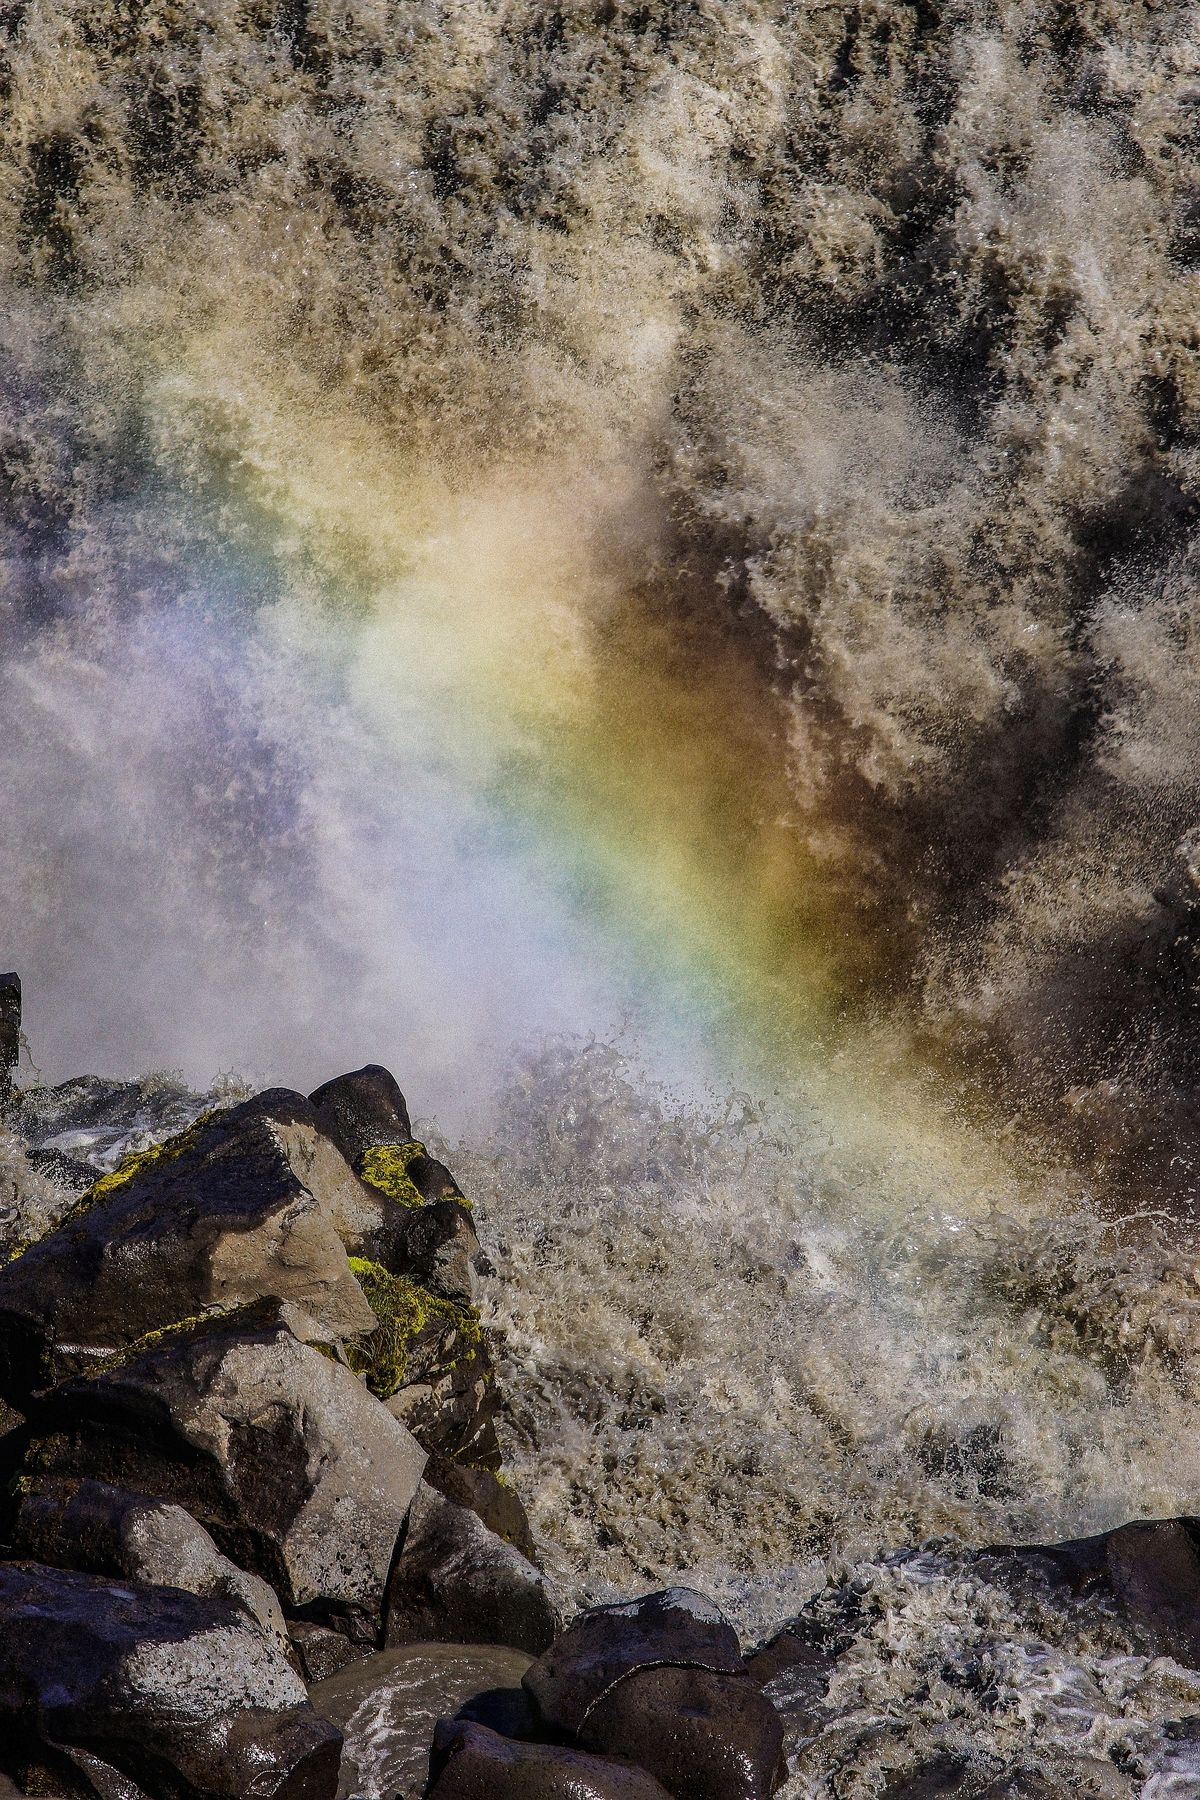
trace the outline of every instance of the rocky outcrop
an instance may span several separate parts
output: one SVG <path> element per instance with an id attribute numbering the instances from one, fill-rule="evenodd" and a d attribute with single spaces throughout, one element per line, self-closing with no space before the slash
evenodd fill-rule
<path id="1" fill-rule="evenodd" d="M 382 1630 L 384 1597 L 393 1555 L 424 1467 L 426 1453 L 350 1371 L 297 1339 L 274 1301 L 165 1333 L 134 1349 L 98 1375 L 65 1381 L 41 1407 L 27 1462 L 30 1473 L 124 1482 L 137 1490 L 186 1506 L 237 1563 L 272 1583 L 286 1609 L 335 1626 L 353 1639 L 373 1645 Z"/>
<path id="2" fill-rule="evenodd" d="M 277 1648 L 236 1605 L 169 1587 L 115 1584 L 98 1577 L 19 1562 L 0 1567 L 0 1767 L 30 1792 L 106 1792 L 80 1782 L 92 1758 L 125 1782 L 108 1790 L 115 1795 L 145 1794 L 151 1800 L 334 1800 L 342 1735 L 311 1708 L 302 1681 Z"/>
<path id="3" fill-rule="evenodd" d="M 350 1268 L 341 1233 L 360 1222 L 359 1182 L 304 1115 L 312 1111 L 300 1098 L 276 1091 L 196 1124 L 176 1140 L 132 1157 L 94 1184 L 61 1226 L 0 1270 L 0 1391 L 18 1405 L 66 1375 L 97 1364 L 150 1333 L 213 1309 L 225 1309 L 268 1296 L 291 1301 L 329 1341 L 373 1329 L 374 1315 Z"/>

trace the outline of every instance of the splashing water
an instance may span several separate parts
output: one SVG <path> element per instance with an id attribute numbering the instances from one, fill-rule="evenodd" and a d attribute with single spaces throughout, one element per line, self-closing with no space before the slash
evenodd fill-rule
<path id="1" fill-rule="evenodd" d="M 1197 707 L 1194 92 L 1200 13 L 1188 0 L 956 0 L 945 6 L 411 4 L 409 0 L 117 7 L 103 0 L 25 0 L 0 10 L 4 271 L 0 457 L 0 915 L 47 1074 L 181 1065 L 194 1084 L 224 1065 L 304 1087 L 370 1054 L 402 1070 L 482 1205 L 519 1476 L 558 1578 L 577 1597 L 691 1572 L 756 1629 L 848 1560 L 928 1537 L 1046 1536 L 1195 1507 L 1195 1255 L 1190 1229 L 1200 1056 Z"/>

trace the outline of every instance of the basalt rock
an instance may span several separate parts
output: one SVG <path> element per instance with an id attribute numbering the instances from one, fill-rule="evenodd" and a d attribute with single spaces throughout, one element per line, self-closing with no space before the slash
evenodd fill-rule
<path id="1" fill-rule="evenodd" d="M 373 1327 L 371 1310 L 349 1267 L 343 1239 L 365 1224 L 366 1190 L 315 1127 L 306 1101 L 280 1089 L 195 1124 L 178 1139 L 130 1158 L 86 1193 L 62 1225 L 0 1271 L 0 1390 L 17 1406 L 62 1377 L 102 1362 L 107 1354 L 184 1318 L 270 1296 L 294 1302 L 328 1337 L 346 1337 Z"/>
<path id="2" fill-rule="evenodd" d="M 988 1550 L 978 1559 L 990 1576 L 1003 1581 L 1036 1579 L 1076 1595 L 1101 1599 L 1116 1610 L 1141 1648 L 1151 1655 L 1168 1655 L 1190 1668 L 1200 1667 L 1200 1519 L 1185 1517 L 1176 1519 L 1136 1521 L 1092 1537 L 1049 1546 L 1025 1546 Z"/>
<path id="3" fill-rule="evenodd" d="M 424 1477 L 426 1483 L 440 1492 L 449 1500 L 475 1513 L 489 1530 L 505 1540 L 531 1562 L 538 1561 L 533 1536 L 524 1506 L 515 1491 L 490 1471 L 449 1459 L 435 1452 L 430 1454 Z"/>
<path id="4" fill-rule="evenodd" d="M 559 1620 L 546 1580 L 513 1546 L 491 1532 L 474 1513 L 454 1503 L 423 1481 L 412 1503 L 403 1544 L 390 1578 L 387 1596 L 386 1641 L 389 1646 L 424 1641 L 503 1644 L 537 1655 L 551 1645 Z"/>
<path id="5" fill-rule="evenodd" d="M 382 1626 L 384 1594 L 395 1548 L 424 1469 L 425 1453 L 348 1369 L 297 1340 L 273 1303 L 261 1303 L 234 1315 L 196 1324 L 148 1341 L 95 1376 L 68 1380 L 42 1405 L 27 1462 L 31 1476 L 84 1476 L 125 1486 L 187 1507 L 234 1561 L 272 1584 L 287 1610 L 340 1630 L 358 1642 L 376 1642 Z"/>
<path id="6" fill-rule="evenodd" d="M 440 1722 L 434 1739 L 433 1778 L 426 1792 L 427 1800 L 670 1800 L 669 1794 L 653 1776 L 635 1766 L 562 1747 L 510 1741 L 478 1723 L 458 1720 Z"/>
<path id="7" fill-rule="evenodd" d="M 108 1787 L 113 1795 L 143 1792 L 157 1800 L 334 1800 L 342 1735 L 312 1710 L 300 1678 L 275 1646 L 234 1605 L 174 1588 L 108 1582 L 95 1576 L 16 1563 L 0 1566 L 0 1768 L 28 1790 L 79 1794 L 89 1761 L 132 1787 Z"/>
<path id="8" fill-rule="evenodd" d="M 322 1084 L 309 1098 L 322 1130 L 336 1143 L 348 1163 L 356 1167 L 368 1149 L 405 1143 L 412 1140 L 411 1124 L 403 1094 L 391 1073 L 385 1067 L 371 1064 Z"/>
<path id="9" fill-rule="evenodd" d="M 272 1588 L 264 1580 L 239 1568 L 220 1552 L 210 1534 L 180 1506 L 91 1479 L 50 1479 L 23 1487 L 11 1535 L 13 1553 L 20 1558 L 68 1569 L 153 1585 L 175 1586 L 193 1594 L 227 1600 L 249 1615 L 289 1660 L 293 1654 L 279 1602 Z"/>
<path id="10" fill-rule="evenodd" d="M 631 1760 L 654 1775 L 677 1800 L 768 1800 L 783 1779 L 783 1728 L 779 1715 L 760 1687 L 744 1674 L 726 1674 L 695 1667 L 660 1666 L 640 1669 L 618 1681 L 589 1709 L 578 1738 L 583 1748 Z"/>
<path id="11" fill-rule="evenodd" d="M 595 1607 L 583 1613 L 526 1674 L 525 1684 L 548 1728 L 573 1735 L 581 1730 L 590 1711 L 616 1684 L 637 1671 L 663 1665 L 703 1669 L 719 1674 L 742 1674 L 743 1667 L 737 1635 L 710 1599 L 692 1590 L 677 1588 L 653 1593 L 629 1603 Z"/>

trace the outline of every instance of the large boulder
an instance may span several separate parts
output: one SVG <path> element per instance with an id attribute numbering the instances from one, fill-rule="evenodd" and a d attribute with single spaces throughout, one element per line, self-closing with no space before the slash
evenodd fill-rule
<path id="1" fill-rule="evenodd" d="M 309 1096 L 320 1127 L 340 1149 L 347 1162 L 356 1167 L 368 1150 L 378 1146 L 389 1146 L 412 1141 L 411 1125 L 404 1096 L 391 1073 L 384 1066 L 372 1064 L 324 1083 Z"/>
<path id="2" fill-rule="evenodd" d="M 230 1601 L 251 1617 L 290 1661 L 294 1654 L 277 1595 L 263 1579 L 241 1569 L 222 1554 L 209 1533 L 183 1507 L 92 1479 L 49 1479 L 21 1484 L 10 1546 L 17 1557 L 64 1568 L 147 1584 L 178 1587 L 194 1594 Z"/>
<path id="3" fill-rule="evenodd" d="M 292 1301 L 330 1338 L 345 1338 L 373 1327 L 372 1312 L 348 1265 L 345 1244 L 378 1222 L 382 1202 L 360 1183 L 314 1122 L 304 1098 L 277 1089 L 226 1112 L 204 1117 L 178 1138 L 129 1158 L 84 1195 L 61 1226 L 0 1271 L 0 1390 L 16 1405 L 64 1376 L 94 1365 L 113 1351 L 178 1321 L 269 1296 Z"/>
<path id="4" fill-rule="evenodd" d="M 676 1588 L 653 1593 L 631 1602 L 597 1607 L 584 1612 L 525 1675 L 525 1685 L 548 1728 L 574 1736 L 581 1730 L 591 1709 L 619 1682 L 640 1670 L 662 1665 L 703 1669 L 719 1674 L 742 1674 L 743 1667 L 737 1635 L 716 1606 L 705 1596 L 690 1589 Z"/>
<path id="5" fill-rule="evenodd" d="M 273 1644 L 232 1604 L 171 1588 L 113 1583 L 94 1576 L 14 1562 L 0 1567 L 0 1769 L 34 1792 L 79 1792 L 77 1770 L 92 1757 L 157 1800 L 334 1800 L 342 1734 L 312 1710 L 299 1677 Z"/>
<path id="6" fill-rule="evenodd" d="M 770 1701 L 748 1675 L 717 1673 L 705 1668 L 662 1666 L 640 1669 L 617 1682 L 590 1708 L 580 1732 L 580 1744 L 587 1749 L 628 1759 L 651 1772 L 677 1800 L 769 1800 L 784 1777 L 784 1726 Z"/>
<path id="7" fill-rule="evenodd" d="M 457 1719 L 440 1723 L 434 1738 L 433 1778 L 426 1792 L 428 1800 L 671 1800 L 665 1789 L 647 1772 L 632 1765 L 557 1746 L 511 1741 L 482 1725 Z"/>
<path id="8" fill-rule="evenodd" d="M 424 1468 L 426 1453 L 347 1368 L 295 1338 L 275 1302 L 160 1335 L 115 1361 L 97 1376 L 73 1378 L 57 1388 L 40 1409 L 27 1459 L 30 1476 L 86 1477 L 122 1485 L 187 1507 L 235 1562 L 272 1584 L 287 1610 L 341 1630 L 358 1642 L 374 1643 L 382 1628 L 384 1597 L 393 1555 Z"/>
<path id="9" fill-rule="evenodd" d="M 1184 1517 L 1175 1519 L 1135 1521 L 1099 1535 L 1048 1546 L 1005 1547 L 981 1553 L 978 1560 L 989 1575 L 1003 1581 L 1036 1580 L 1065 1591 L 1102 1600 L 1118 1613 L 1138 1646 L 1153 1655 L 1168 1655 L 1187 1667 L 1200 1668 L 1200 1518 Z"/>
<path id="10" fill-rule="evenodd" d="M 385 1639 L 389 1646 L 426 1640 L 507 1645 L 536 1655 L 548 1648 L 560 1623 L 546 1579 L 517 1549 L 487 1529 L 478 1516 L 422 1482 L 412 1503 L 403 1544 L 388 1584 Z"/>

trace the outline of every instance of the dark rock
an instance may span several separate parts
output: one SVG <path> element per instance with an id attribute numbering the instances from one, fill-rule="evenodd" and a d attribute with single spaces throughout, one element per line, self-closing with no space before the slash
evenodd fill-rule
<path id="1" fill-rule="evenodd" d="M 1077 1595 L 1094 1597 L 1115 1608 L 1139 1645 L 1152 1655 L 1169 1655 L 1190 1668 L 1200 1667 L 1200 1518 L 1132 1522 L 1107 1533 L 1051 1546 L 1022 1546 L 983 1551 L 979 1558 L 989 1575 L 1001 1580 L 1032 1576 Z"/>
<path id="2" fill-rule="evenodd" d="M 451 1460 L 435 1452 L 431 1452 L 423 1480 L 451 1501 L 474 1512 L 488 1529 L 512 1545 L 529 1561 L 536 1564 L 537 1559 L 532 1532 L 524 1506 L 515 1491 L 490 1471 Z"/>
<path id="3" fill-rule="evenodd" d="M 220 1552 L 209 1533 L 180 1506 L 89 1479 L 49 1480 L 27 1486 L 20 1496 L 11 1540 L 16 1557 L 89 1573 L 153 1585 L 176 1586 L 194 1594 L 228 1600 L 253 1618 L 286 1657 L 292 1651 L 277 1596 L 264 1580 L 240 1569 Z"/>
<path id="4" fill-rule="evenodd" d="M 522 1685 L 488 1688 L 473 1696 L 461 1706 L 456 1716 L 458 1720 L 481 1724 L 509 1739 L 528 1742 L 542 1741 L 544 1737 L 539 1714 Z"/>
<path id="5" fill-rule="evenodd" d="M 32 1148 L 27 1152 L 29 1164 L 39 1173 L 49 1177 L 77 1195 L 90 1188 L 96 1179 L 96 1170 L 89 1165 L 64 1154 L 61 1150 L 48 1148 Z"/>
<path id="6" fill-rule="evenodd" d="M 749 1676 L 717 1673 L 704 1668 L 661 1666 L 637 1670 L 609 1689 L 588 1711 L 578 1739 L 584 1748 L 630 1760 L 651 1772 L 670 1793 L 690 1800 L 768 1800 L 783 1778 L 783 1727 L 775 1708 Z"/>
<path id="7" fill-rule="evenodd" d="M 378 1228 L 367 1241 L 367 1249 L 389 1270 L 402 1273 L 433 1291 L 451 1299 L 473 1304 L 477 1296 L 479 1271 L 483 1257 L 471 1215 L 464 1205 L 447 1199 L 415 1207 L 392 1205 Z"/>
<path id="8" fill-rule="evenodd" d="M 338 1077 L 315 1089 L 310 1098 L 321 1128 L 337 1145 L 348 1163 L 355 1167 L 367 1150 L 376 1146 L 400 1144 L 412 1140 L 412 1130 L 404 1097 L 391 1073 L 381 1065 L 367 1065 L 361 1069 Z"/>
<path id="9" fill-rule="evenodd" d="M 744 1661 L 748 1675 L 763 1688 L 774 1707 L 785 1716 L 790 1731 L 816 1725 L 823 1711 L 823 1702 L 837 1660 L 827 1650 L 793 1629 L 786 1628 Z"/>
<path id="10" fill-rule="evenodd" d="M 516 1549 L 488 1530 L 477 1516 L 422 1482 L 412 1503 L 403 1544 L 393 1570 L 387 1593 L 386 1641 L 389 1646 L 426 1640 L 508 1645 L 537 1655 L 551 1643 L 560 1622 L 545 1579 Z"/>
<path id="11" fill-rule="evenodd" d="M 693 1590 L 677 1588 L 652 1593 L 630 1603 L 597 1607 L 583 1613 L 526 1674 L 525 1683 L 548 1726 L 577 1734 L 590 1710 L 616 1683 L 640 1669 L 661 1665 L 702 1668 L 725 1674 L 742 1673 L 743 1666 L 736 1633 L 710 1599 Z"/>
<path id="12" fill-rule="evenodd" d="M 6 1105 L 12 1096 L 13 1076 L 20 1058 L 21 984 L 17 973 L 0 973 L 0 1106 Z"/>
<path id="13" fill-rule="evenodd" d="M 306 1681 L 311 1685 L 331 1678 L 362 1659 L 363 1652 L 349 1641 L 346 1636 L 327 1627 L 298 1619 L 289 1625 L 288 1630 L 294 1654 L 298 1659 Z"/>
<path id="14" fill-rule="evenodd" d="M 407 1166 L 408 1177 L 424 1200 L 431 1204 L 446 1200 L 462 1201 L 464 1197 L 451 1171 L 438 1160 L 423 1151 L 410 1159 Z"/>
<path id="15" fill-rule="evenodd" d="M 432 1764 L 434 1776 L 426 1792 L 427 1800 L 670 1800 L 666 1790 L 648 1772 L 627 1764 L 557 1746 L 513 1742 L 479 1724 L 463 1721 L 442 1721 L 435 1735 Z"/>
<path id="16" fill-rule="evenodd" d="M 0 1271 L 0 1390 L 17 1405 L 48 1384 L 151 1332 L 214 1308 L 231 1307 L 270 1294 L 293 1302 L 312 1317 L 315 1329 L 340 1338 L 372 1328 L 371 1309 L 350 1271 L 342 1234 L 364 1222 L 364 1208 L 380 1210 L 331 1144 L 315 1129 L 305 1100 L 277 1090 L 196 1124 L 179 1138 L 133 1158 L 99 1181 L 58 1228 Z"/>
<path id="17" fill-rule="evenodd" d="M 0 1768 L 25 1785 L 32 1769 L 70 1771 L 70 1749 L 96 1758 L 159 1800 L 334 1800 L 342 1735 L 313 1711 L 297 1674 L 273 1645 L 231 1604 L 169 1588 L 113 1583 L 88 1575 L 19 1563 L 0 1566 Z"/>
<path id="18" fill-rule="evenodd" d="M 424 1466 L 425 1454 L 349 1370 L 296 1339 L 272 1302 L 154 1338 L 95 1376 L 67 1381 L 43 1405 L 28 1460 L 31 1475 L 86 1476 L 123 1485 L 182 1505 L 206 1526 L 227 1556 L 272 1584 L 288 1610 L 344 1631 L 358 1641 L 375 1642 L 382 1625 L 384 1593 L 394 1551 Z"/>

